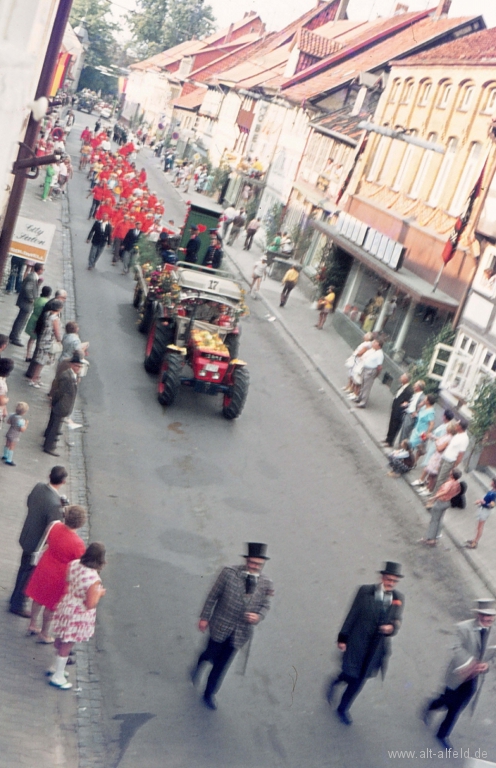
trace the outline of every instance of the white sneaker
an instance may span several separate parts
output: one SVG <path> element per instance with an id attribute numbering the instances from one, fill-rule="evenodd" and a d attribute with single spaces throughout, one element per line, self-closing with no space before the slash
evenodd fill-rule
<path id="1" fill-rule="evenodd" d="M 431 495 L 431 492 L 427 489 L 419 489 L 421 490 L 417 490 L 417 493 L 422 496 L 426 497 Z"/>
<path id="2" fill-rule="evenodd" d="M 415 481 L 411 482 L 411 486 L 413 487 L 417 487 L 424 486 L 425 484 L 425 482 L 419 479 L 418 479 Z"/>
<path id="3" fill-rule="evenodd" d="M 74 421 L 70 420 L 67 423 L 69 429 L 71 430 L 75 430 L 81 428 L 82 428 L 83 425 L 79 423 L 75 423 Z"/>

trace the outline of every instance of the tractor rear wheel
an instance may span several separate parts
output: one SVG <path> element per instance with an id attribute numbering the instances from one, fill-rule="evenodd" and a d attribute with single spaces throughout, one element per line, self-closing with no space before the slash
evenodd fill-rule
<path id="1" fill-rule="evenodd" d="M 239 334 L 230 333 L 226 335 L 224 342 L 225 345 L 229 351 L 230 357 L 232 359 L 237 359 L 239 352 L 240 339 Z"/>
<path id="2" fill-rule="evenodd" d="M 143 315 L 138 325 L 138 330 L 140 333 L 147 334 L 149 331 L 153 323 L 155 311 L 154 301 L 146 301 L 143 310 Z"/>
<path id="3" fill-rule="evenodd" d="M 183 366 L 183 357 L 176 353 L 168 353 L 165 357 L 162 366 L 162 371 L 158 387 L 158 400 L 161 405 L 165 406 L 169 406 L 173 404 L 179 390 L 181 383 L 180 377 Z"/>
<path id="4" fill-rule="evenodd" d="M 241 413 L 245 404 L 248 392 L 249 384 L 249 373 L 246 367 L 238 367 L 233 374 L 233 384 L 229 392 L 224 395 L 222 415 L 227 419 L 230 420 L 237 418 Z"/>
<path id="5" fill-rule="evenodd" d="M 174 341 L 174 323 L 166 324 L 156 320 L 152 325 L 148 335 L 144 363 L 144 368 L 148 373 L 155 374 L 160 371 L 161 364 L 166 352 L 167 346 Z"/>

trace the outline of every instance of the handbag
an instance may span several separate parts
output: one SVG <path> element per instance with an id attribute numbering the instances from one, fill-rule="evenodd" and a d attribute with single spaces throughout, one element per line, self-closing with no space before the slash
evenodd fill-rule
<path id="1" fill-rule="evenodd" d="M 62 522 L 57 520 L 51 523 L 47 528 L 38 546 L 35 551 L 31 555 L 31 566 L 37 566 L 42 556 L 47 548 L 47 542 L 48 536 L 51 530 L 56 524 Z"/>
<path id="2" fill-rule="evenodd" d="M 50 354 L 56 356 L 61 354 L 63 347 L 62 342 L 60 342 L 55 339 L 54 339 L 51 344 L 50 349 Z"/>

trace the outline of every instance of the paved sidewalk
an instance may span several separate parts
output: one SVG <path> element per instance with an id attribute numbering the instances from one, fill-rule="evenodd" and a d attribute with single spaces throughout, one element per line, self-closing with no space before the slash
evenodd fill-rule
<path id="1" fill-rule="evenodd" d="M 30 404 L 28 429 L 22 436 L 13 457 L 17 467 L 0 466 L 2 494 L 2 513 L 0 517 L 0 587 L 2 598 L 0 617 L 0 768 L 23 766 L 27 768 L 74 768 L 78 765 L 76 724 L 77 698 L 73 691 L 65 693 L 49 688 L 44 672 L 53 662 L 53 647 L 40 645 L 26 635 L 28 621 L 6 612 L 21 555 L 18 538 L 26 513 L 26 498 L 36 482 L 47 481 L 50 469 L 57 463 L 68 465 L 67 446 L 61 445 L 61 458 L 56 460 L 41 451 L 42 435 L 49 415 L 48 384 L 53 376 L 53 368 L 45 369 L 42 376 L 45 386 L 41 389 L 30 388 L 24 375 L 27 365 L 24 361 L 27 349 L 9 345 L 3 355 L 15 360 L 15 368 L 8 380 L 9 392 L 8 413 L 13 411 L 17 402 L 23 400 Z M 21 214 L 30 218 L 55 223 L 56 231 L 44 275 L 44 285 L 50 285 L 53 290 L 64 287 L 64 268 L 62 256 L 65 234 L 61 219 L 61 202 L 41 203 L 39 181 L 30 181 L 28 185 Z M 16 303 L 17 295 L 6 295 L 3 290 L 0 294 L 0 331 L 8 334 L 17 313 Z M 74 498 L 74 488 L 69 484 L 66 491 L 69 498 Z M 6 430 L 5 425 L 2 430 L 2 452 Z M 25 344 L 28 337 L 23 333 L 22 339 Z"/>
<path id="2" fill-rule="evenodd" d="M 263 281 L 259 300 L 263 301 L 267 310 L 267 322 L 278 322 L 312 365 L 340 397 L 344 407 L 352 411 L 355 417 L 375 442 L 379 450 L 386 455 L 380 443 L 386 434 L 392 400 L 392 395 L 388 387 L 375 381 L 367 409 L 357 409 L 347 398 L 341 389 L 348 381 L 344 364 L 350 353 L 350 347 L 333 327 L 332 314 L 321 332 L 315 328 L 319 313 L 312 309 L 309 301 L 297 287 L 293 290 L 284 309 L 279 307 L 281 284 L 269 278 Z M 496 509 L 487 522 L 478 550 L 466 550 L 463 544 L 474 537 L 476 525 L 474 500 L 481 498 L 489 487 L 490 478 L 480 473 L 463 474 L 468 486 L 467 495 L 467 506 L 465 510 L 449 509 L 445 516 L 445 546 L 449 546 L 448 538 L 467 560 L 491 592 L 496 596 L 496 562 L 494 555 L 496 548 Z M 247 284 L 251 284 L 253 264 L 261 255 L 261 249 L 254 244 L 249 252 L 242 250 L 244 239 L 240 236 L 234 247 L 225 247 L 227 254 L 238 268 Z M 420 475 L 420 470 L 414 470 L 408 477 L 390 481 L 409 484 Z M 420 499 L 412 488 L 412 494 L 418 499 L 419 509 L 423 508 Z M 426 530 L 419 529 L 419 538 Z M 255 299 L 248 297 L 249 305 Z M 385 473 L 388 468 L 385 458 Z M 428 521 L 426 512 L 425 529 Z"/>

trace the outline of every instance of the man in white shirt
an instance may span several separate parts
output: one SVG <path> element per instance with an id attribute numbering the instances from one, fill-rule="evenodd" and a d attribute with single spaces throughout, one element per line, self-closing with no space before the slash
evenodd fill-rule
<path id="1" fill-rule="evenodd" d="M 462 460 L 469 444 L 469 437 L 467 433 L 468 423 L 461 419 L 458 423 L 458 432 L 452 438 L 447 447 L 442 454 L 442 458 L 437 480 L 433 492 L 434 494 L 447 479 L 452 469 L 458 466 Z"/>
<path id="2" fill-rule="evenodd" d="M 227 234 L 230 225 L 238 214 L 238 212 L 233 205 L 229 205 L 223 212 L 223 228 L 222 235 L 224 239 Z"/>
<path id="3" fill-rule="evenodd" d="M 377 339 L 372 342 L 372 346 L 363 352 L 361 359 L 363 363 L 363 370 L 362 375 L 363 379 L 357 403 L 356 404 L 358 408 L 366 408 L 374 380 L 381 372 L 384 359 L 384 354 L 382 350 L 383 342 Z"/>

